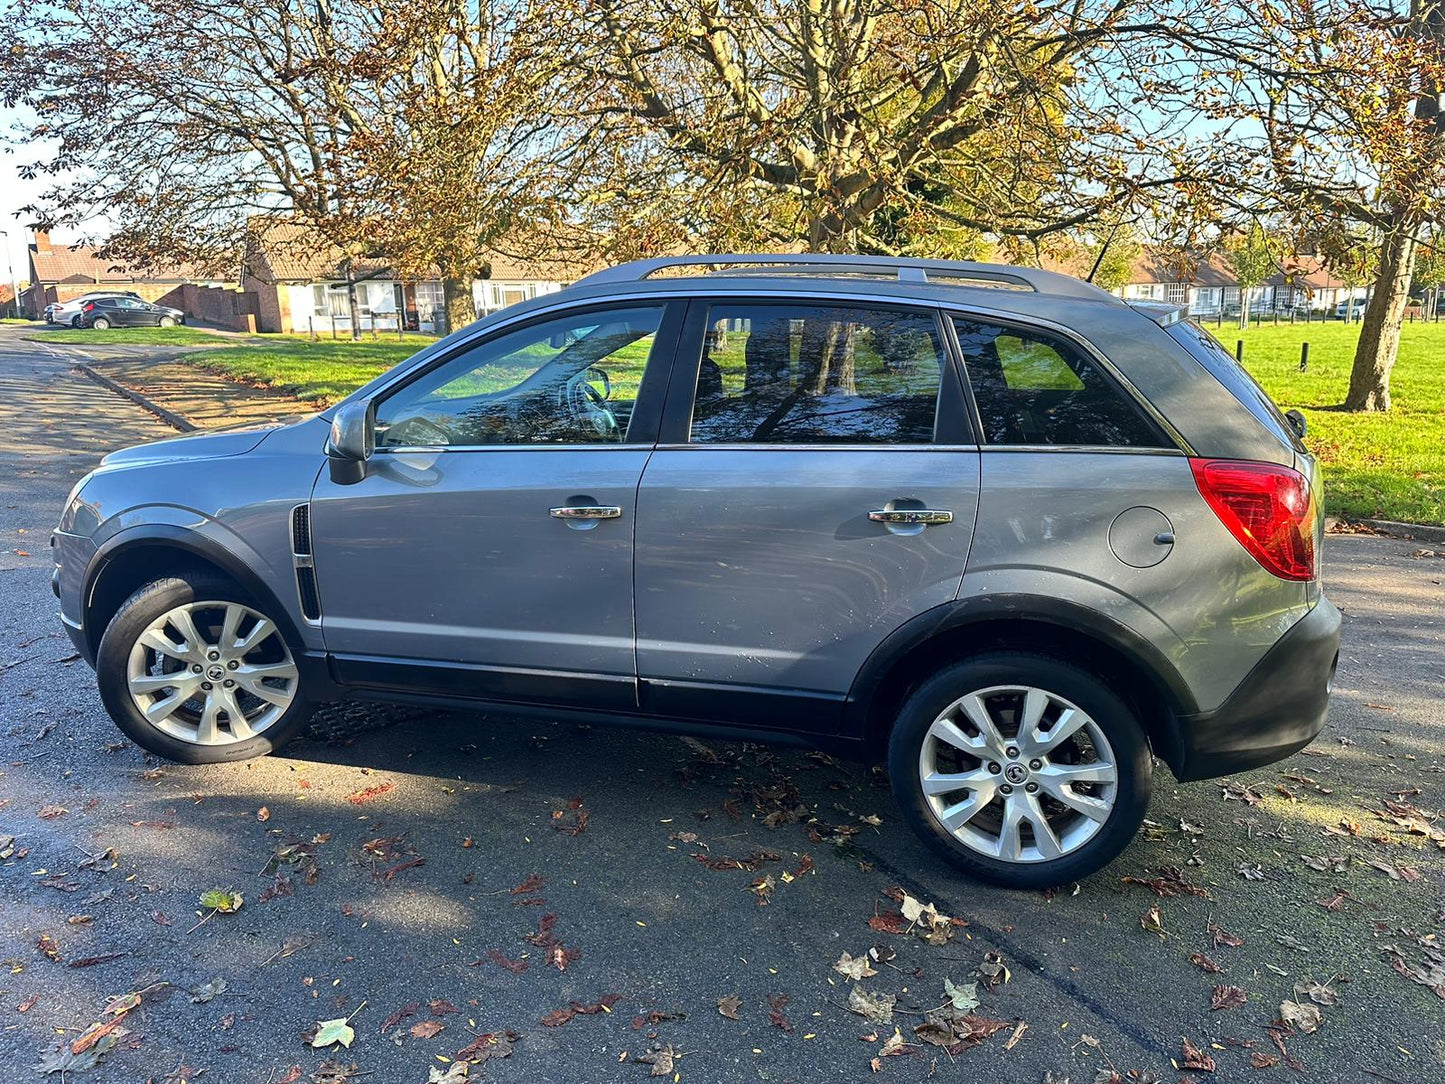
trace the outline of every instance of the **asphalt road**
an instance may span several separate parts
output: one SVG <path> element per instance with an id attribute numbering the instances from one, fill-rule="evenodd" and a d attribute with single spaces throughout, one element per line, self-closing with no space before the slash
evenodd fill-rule
<path id="1" fill-rule="evenodd" d="M 48 1046 L 76 1043 L 116 996 L 144 990 L 113 1049 L 65 1080 L 271 1082 L 312 1079 L 328 1056 L 357 1069 L 356 1081 L 421 1084 L 482 1033 L 504 1036 L 469 1079 L 576 1082 L 646 1080 L 655 1063 L 637 1063 L 656 1043 L 676 1054 L 669 1077 L 699 1081 L 863 1081 L 896 1025 L 910 1046 L 878 1061 L 878 1080 L 1090 1081 L 1109 1067 L 1171 1082 L 1204 1074 L 1175 1068 L 1186 1037 L 1216 1064 L 1213 1079 L 1424 1082 L 1445 1079 L 1445 1000 L 1392 969 L 1386 946 L 1421 964 L 1445 925 L 1445 849 L 1427 837 L 1445 800 L 1445 560 L 1424 543 L 1364 536 L 1330 536 L 1326 553 L 1328 590 L 1348 616 L 1331 722 L 1311 753 L 1231 782 L 1255 789 L 1229 801 L 1221 784 L 1176 785 L 1161 767 L 1148 831 L 1106 872 L 1054 895 L 988 889 L 940 867 L 902 825 L 881 777 L 797 752 L 513 719 L 426 714 L 339 746 L 306 740 L 267 760 L 211 769 L 158 764 L 126 743 L 101 711 L 92 676 L 60 631 L 49 586 L 47 535 L 69 486 L 105 449 L 166 435 L 141 409 L 69 371 L 69 351 L 25 342 L 9 327 L 0 337 L 0 839 L 16 837 L 0 880 L 0 1080 L 32 1080 Z M 979 986 L 980 1014 L 1008 1025 L 956 1057 L 914 1040 L 913 1029 L 943 999 L 943 981 L 970 982 L 989 952 L 1002 958 L 1009 981 Z M 844 950 L 857 956 L 879 944 L 897 955 L 862 987 L 898 998 L 893 1025 L 873 1024 L 845 1009 L 851 983 L 831 968 Z M 869 928 L 870 916 L 895 910 L 894 885 L 964 922 L 946 945 Z M 1299 1069 L 1251 1067 L 1281 1057 L 1269 1030 L 1296 984 L 1325 983 L 1315 1033 L 1277 1033 Z M 1209 895 L 1162 898 L 1122 876 L 1152 877 L 1169 865 Z M 345 1017 L 356 1033 L 350 1049 L 313 1050 L 301 1036 L 318 1022 Z M 744 858 L 758 848 L 779 854 L 757 871 L 708 869 L 691 855 Z M 240 910 L 206 917 L 198 897 L 213 887 L 241 893 Z M 544 1015 L 608 996 L 614 1004 L 548 1027 Z M 1389 819 L 1385 798 L 1419 809 L 1424 835 Z M 1215 985 L 1239 986 L 1247 1003 L 1212 1011 Z M 1300 855 L 1342 858 L 1344 869 L 1316 871 Z M 765 903 L 749 883 L 766 874 L 775 883 Z M 1214 975 L 1189 962 L 1199 952 L 1225 969 Z M 734 1021 L 716 1007 L 729 994 L 741 999 Z M 1157 904 L 1164 936 L 1140 925 Z M 858 830 L 846 847 L 830 842 L 840 825 Z M 1209 922 L 1244 942 L 1216 945 Z"/>

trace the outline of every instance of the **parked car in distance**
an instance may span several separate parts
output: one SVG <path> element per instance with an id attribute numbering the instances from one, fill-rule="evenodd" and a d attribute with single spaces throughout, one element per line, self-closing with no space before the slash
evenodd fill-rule
<path id="1" fill-rule="evenodd" d="M 79 317 L 78 326 L 103 330 L 115 327 L 153 326 L 170 327 L 185 324 L 185 313 L 181 309 L 159 305 L 131 297 L 103 297 L 85 303 Z"/>
<path id="2" fill-rule="evenodd" d="M 1022 888 L 1064 884 L 1102 868 L 1134 838 L 1148 806 L 1155 757 L 1184 782 L 1241 772 L 1291 755 L 1321 732 L 1338 653 L 1340 615 L 1321 592 L 1322 476 L 1300 433 L 1216 340 L 1170 305 L 1127 303 L 1075 278 L 1025 268 L 876 257 L 730 256 L 664 258 L 607 269 L 556 293 L 508 307 L 431 345 L 322 414 L 288 424 L 188 436 L 111 454 L 72 491 L 52 540 L 61 617 L 117 726 L 147 751 L 185 763 L 233 762 L 271 752 L 300 731 L 317 701 L 365 697 L 811 745 L 886 765 L 902 816 L 940 857 L 983 879 Z"/>
<path id="3" fill-rule="evenodd" d="M 47 324 L 58 324 L 79 327 L 79 319 L 85 304 L 105 297 L 127 297 L 140 300 L 138 293 L 128 291 L 93 291 L 72 299 L 48 304 L 43 315 Z"/>
<path id="4" fill-rule="evenodd" d="M 1363 316 L 1368 299 L 1364 297 L 1351 297 L 1338 302 L 1334 311 L 1334 318 L 1341 320 L 1352 320 Z"/>

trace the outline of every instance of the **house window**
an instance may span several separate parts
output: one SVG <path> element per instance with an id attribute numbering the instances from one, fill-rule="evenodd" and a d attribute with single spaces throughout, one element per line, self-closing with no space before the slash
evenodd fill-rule
<path id="1" fill-rule="evenodd" d="M 1164 298 L 1166 302 L 1173 304 L 1185 304 L 1187 297 L 1187 284 L 1181 283 L 1170 283 L 1165 285 L 1164 290 Z"/>

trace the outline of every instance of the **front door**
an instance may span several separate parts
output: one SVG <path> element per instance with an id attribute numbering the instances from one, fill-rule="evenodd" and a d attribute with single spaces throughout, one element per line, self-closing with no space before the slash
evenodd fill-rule
<path id="1" fill-rule="evenodd" d="M 324 639 L 344 683 L 496 699 L 626 709 L 636 707 L 632 594 L 633 524 L 638 483 L 652 447 L 678 321 L 663 303 L 598 306 L 536 321 L 468 345 L 377 400 L 375 453 L 361 482 L 337 485 L 324 471 L 314 490 L 311 519 Z"/>
<path id="2" fill-rule="evenodd" d="M 797 730 L 833 730 L 852 681 L 870 652 L 912 616 L 954 599 L 967 561 L 979 491 L 979 455 L 969 431 L 959 376 L 945 353 L 942 327 L 934 312 L 900 307 L 762 302 L 693 303 L 659 445 L 645 471 L 639 497 L 637 536 L 638 665 L 643 706 L 663 714 Z"/>

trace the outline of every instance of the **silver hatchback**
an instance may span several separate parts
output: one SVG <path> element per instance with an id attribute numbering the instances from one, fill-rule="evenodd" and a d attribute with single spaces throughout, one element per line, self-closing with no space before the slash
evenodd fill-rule
<path id="1" fill-rule="evenodd" d="M 351 697 L 477 707 L 818 746 L 886 763 L 902 813 L 942 857 L 987 880 L 1018 886 L 1056 885 L 1098 870 L 1133 838 L 1146 811 L 1154 757 L 1184 781 L 1217 776 L 1278 760 L 1308 744 L 1323 727 L 1341 620 L 1319 588 L 1321 485 L 1297 416 L 1286 418 L 1208 334 L 1170 307 L 1131 305 L 1073 278 L 1017 267 L 860 257 L 704 256 L 629 263 L 494 315 L 430 346 L 323 414 L 289 424 L 183 437 L 112 454 L 72 492 L 53 540 L 61 615 L 118 726 L 146 750 L 189 764 L 238 760 L 269 753 L 303 728 L 313 704 Z"/>

